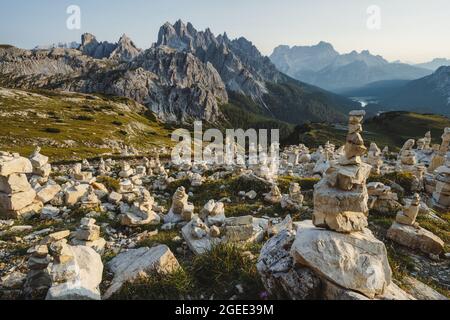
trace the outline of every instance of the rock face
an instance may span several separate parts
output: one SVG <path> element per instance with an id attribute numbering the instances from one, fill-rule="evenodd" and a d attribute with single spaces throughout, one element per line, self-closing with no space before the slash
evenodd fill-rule
<path id="1" fill-rule="evenodd" d="M 99 43 L 92 35 L 84 35 L 82 44 L 79 50 L 69 49 L 61 49 L 30 51 L 13 48 L 0 49 L 0 73 L 7 75 L 7 82 L 0 84 L 4 86 L 28 89 L 35 88 L 47 88 L 88 93 L 102 93 L 127 97 L 147 106 L 163 120 L 186 122 L 193 119 L 200 119 L 215 122 L 220 115 L 219 104 L 228 102 L 228 96 L 223 82 L 215 68 L 210 64 L 201 61 L 191 53 L 181 52 L 165 47 L 154 47 L 140 53 L 126 36 L 122 37 L 118 44 Z"/>
<path id="2" fill-rule="evenodd" d="M 428 254 L 433 254 L 437 255 L 441 254 L 444 248 L 444 242 L 438 237 L 429 231 L 425 229 L 420 227 L 416 227 L 409 225 L 401 224 L 396 222 L 392 225 L 388 231 L 387 236 L 390 239 L 400 244 L 415 250 L 416 249 Z"/>
<path id="3" fill-rule="evenodd" d="M 315 186 L 314 195 L 314 210 L 313 221 L 316 226 L 328 228 L 340 232 L 345 232 L 360 231 L 367 227 L 368 203 L 368 194 L 365 180 L 369 177 L 371 166 L 362 162 L 360 157 L 365 153 L 366 149 L 361 135 L 362 129 L 361 122 L 365 113 L 364 111 L 353 111 L 350 113 L 349 130 L 345 147 L 345 154 L 339 159 L 337 163 L 332 163 L 326 172 L 325 177 Z"/>
<path id="4" fill-rule="evenodd" d="M 386 249 L 383 243 L 375 238 L 369 230 L 365 229 L 360 232 L 355 232 L 348 235 L 320 229 L 316 228 L 309 222 L 303 222 L 299 224 L 296 238 L 291 250 L 291 253 L 297 263 L 310 268 L 319 275 L 345 288 L 362 293 L 370 298 L 374 298 L 377 295 L 382 295 L 391 282 L 391 270 L 388 263 Z"/>
<path id="5" fill-rule="evenodd" d="M 252 43 L 243 38 L 231 41 L 225 34 L 217 37 L 208 29 L 204 31 L 197 31 L 191 23 L 185 24 L 179 20 L 173 25 L 166 23 L 160 28 L 157 45 L 159 46 L 164 45 L 182 51 L 191 52 L 197 56 L 202 62 L 210 62 L 218 71 L 221 77 L 229 90 L 244 94 L 253 98 L 261 98 L 267 91 L 265 85 L 265 81 L 271 81 L 276 82 L 279 73 L 270 61 L 262 56 Z"/>
<path id="6" fill-rule="evenodd" d="M 127 36 L 123 35 L 117 43 L 98 42 L 92 34 L 83 34 L 81 46 L 74 48 L 50 48 L 46 50 L 23 50 L 7 46 L 0 48 L 0 73 L 5 76 L 0 79 L 0 86 L 11 88 L 34 89 L 39 88 L 122 96 L 132 99 L 146 106 L 164 121 L 189 123 L 195 120 L 203 120 L 214 123 L 223 120 L 227 116 L 218 107 L 228 103 L 228 91 L 238 100 L 243 95 L 253 100 L 258 106 L 257 112 L 267 117 L 298 124 L 310 120 L 343 120 L 344 116 L 342 112 L 356 106 L 355 102 L 295 80 L 278 71 L 268 58 L 263 56 L 253 44 L 244 38 L 229 40 L 226 34 L 215 37 L 208 28 L 206 31 L 198 31 L 191 25 L 179 21 L 173 25 L 167 23 L 161 27 L 157 43 L 147 50 L 140 51 Z M 279 93 L 281 89 L 285 94 L 281 97 Z"/>
<path id="7" fill-rule="evenodd" d="M 118 255 L 107 264 L 109 270 L 114 273 L 114 277 L 110 286 L 104 295 L 104 299 L 108 299 L 121 288 L 124 283 L 136 280 L 140 277 L 145 276 L 151 276 L 151 272 L 168 273 L 172 272 L 180 267 L 178 261 L 168 247 L 164 245 L 160 245 L 152 248 L 142 248 L 129 250 Z"/>

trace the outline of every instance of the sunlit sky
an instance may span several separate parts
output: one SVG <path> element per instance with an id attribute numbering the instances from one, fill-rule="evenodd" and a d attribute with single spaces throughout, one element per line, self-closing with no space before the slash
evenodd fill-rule
<path id="1" fill-rule="evenodd" d="M 159 28 L 165 21 L 174 22 L 179 19 L 192 22 L 197 29 L 204 29 L 208 27 L 216 34 L 226 31 L 230 38 L 243 36 L 252 41 L 264 54 L 269 55 L 275 47 L 281 44 L 294 45 L 311 45 L 323 40 L 332 43 L 337 51 L 343 53 L 368 49 L 372 54 L 379 54 L 391 61 L 398 60 L 406 62 L 424 62 L 437 57 L 450 58 L 450 0 L 444 0 L 286 0 L 146 0 L 0 0 L 0 42 L 26 48 L 58 42 L 79 41 L 82 33 L 87 32 L 95 34 L 98 40 L 116 41 L 124 33 L 130 36 L 139 47 L 146 48 L 156 41 Z M 78 5 L 81 9 L 81 30 L 66 29 L 67 14 L 65 9 L 70 5 Z M 379 30 L 369 30 L 366 23 L 368 18 L 367 9 L 371 5 L 377 5 L 381 10 L 381 22 Z"/>

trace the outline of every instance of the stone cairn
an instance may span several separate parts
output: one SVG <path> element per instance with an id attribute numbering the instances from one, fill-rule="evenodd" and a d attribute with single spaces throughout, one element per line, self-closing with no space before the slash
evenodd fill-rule
<path id="1" fill-rule="evenodd" d="M 431 203 L 433 208 L 441 212 L 450 212 L 450 153 L 447 153 L 447 157 L 445 162 L 443 166 L 438 167 L 435 171 L 436 175 L 435 178 L 436 184 L 435 189 L 432 196 Z"/>
<path id="2" fill-rule="evenodd" d="M 413 148 L 415 144 L 415 140 L 414 139 L 410 139 L 405 142 L 405 143 L 399 153 L 399 156 L 397 166 L 397 171 L 410 172 L 415 172 L 417 161 L 415 153 L 413 149 Z"/>
<path id="3" fill-rule="evenodd" d="M 1 214 L 15 218 L 26 214 L 33 213 L 38 209 L 42 209 L 42 202 L 37 209 L 35 201 L 36 193 L 28 181 L 26 174 L 29 174 L 33 172 L 33 168 L 31 162 L 26 158 L 22 157 L 17 154 L 12 154 L 4 152 L 0 152 L 0 214 Z"/>
<path id="4" fill-rule="evenodd" d="M 376 175 L 380 175 L 381 173 L 381 167 L 383 164 L 383 160 L 381 151 L 375 143 L 371 143 L 370 146 L 367 159 L 367 163 L 371 165 L 372 167 L 371 173 Z"/>
<path id="5" fill-rule="evenodd" d="M 445 128 L 443 134 L 441 138 L 442 142 L 439 148 L 433 157 L 429 166 L 428 171 L 429 173 L 433 173 L 435 169 L 436 169 L 444 164 L 446 155 L 449 150 L 450 140 L 450 128 Z"/>
<path id="6" fill-rule="evenodd" d="M 185 187 L 179 187 L 174 194 L 172 200 L 172 206 L 168 214 L 164 218 L 164 223 L 175 223 L 181 221 L 190 221 L 193 217 L 194 210 L 194 206 L 188 202 L 188 196 L 185 191 Z"/>
<path id="7" fill-rule="evenodd" d="M 40 153 L 41 149 L 40 147 L 37 147 L 34 151 L 32 155 L 31 154 L 30 159 L 33 169 L 33 175 L 34 175 L 32 179 L 35 178 L 40 184 L 45 183 L 50 175 L 51 171 L 51 166 L 48 162 L 49 158 L 45 156 Z"/>
<path id="8" fill-rule="evenodd" d="M 366 179 L 369 177 L 371 166 L 362 162 L 361 157 L 367 151 L 361 136 L 362 129 L 361 122 L 365 113 L 364 111 L 352 111 L 350 114 L 348 135 L 346 140 L 345 151 L 344 155 L 336 162 L 332 162 L 323 179 L 316 185 L 314 195 L 314 212 L 313 221 L 316 226 L 323 227 L 340 232 L 347 232 L 360 231 L 367 226 L 368 206 L 368 194 L 366 186 Z"/>
<path id="9" fill-rule="evenodd" d="M 83 218 L 80 223 L 79 227 L 76 231 L 74 239 L 72 241 L 72 245 L 77 245 L 86 246 L 91 248 L 101 255 L 103 254 L 106 243 L 105 239 L 100 237 L 100 227 L 95 224 L 97 220 L 88 218 Z"/>
<path id="10" fill-rule="evenodd" d="M 48 266 L 52 284 L 47 293 L 46 300 L 101 300 L 99 285 L 102 279 L 103 265 L 100 255 L 92 249 L 85 246 L 68 246 L 66 238 L 50 244 L 49 251 L 53 258 L 53 262 Z"/>
<path id="11" fill-rule="evenodd" d="M 366 180 L 370 173 L 371 166 L 362 162 L 361 157 L 365 152 L 364 142 L 361 136 L 364 111 L 350 111 L 349 130 L 343 156 L 336 161 L 331 161 L 330 167 L 315 188 L 313 221 L 303 221 L 296 224 L 297 230 L 296 236 L 292 230 L 292 223 L 265 244 L 261 251 L 257 266 L 265 286 L 271 292 L 276 295 L 280 289 L 292 298 L 305 299 L 317 298 L 321 299 L 330 298 L 334 295 L 356 299 L 366 299 L 384 295 L 391 284 L 391 270 L 389 266 L 385 245 L 380 241 L 367 229 L 368 199 Z"/>
<path id="12" fill-rule="evenodd" d="M 398 243 L 414 250 L 417 249 L 427 254 L 436 255 L 441 254 L 444 248 L 444 242 L 438 237 L 426 229 L 420 227 L 416 220 L 419 213 L 420 205 L 420 196 L 416 192 L 411 201 L 407 203 L 397 215 L 396 220 L 387 232 L 387 237 L 392 240 Z"/>
<path id="13" fill-rule="evenodd" d="M 135 201 L 131 207 L 127 205 L 122 205 L 121 208 L 122 213 L 119 217 L 122 225 L 131 227 L 135 226 L 148 225 L 156 225 L 160 223 L 160 218 L 158 214 L 154 212 L 155 202 L 149 191 L 144 189 L 140 198 Z"/>
<path id="14" fill-rule="evenodd" d="M 30 298 L 34 297 L 36 295 L 40 296 L 44 294 L 50 288 L 51 284 L 51 279 L 47 268 L 52 259 L 49 253 L 47 245 L 38 245 L 31 248 L 26 252 L 31 255 L 28 260 L 28 269 L 29 269 L 24 287 L 26 295 Z"/>
<path id="15" fill-rule="evenodd" d="M 281 192 L 276 184 L 272 184 L 270 192 L 266 194 L 264 200 L 269 203 L 272 204 L 277 204 L 281 202 L 282 198 L 283 197 Z"/>
<path id="16" fill-rule="evenodd" d="M 287 195 L 283 195 L 283 197 L 281 201 L 281 206 L 283 209 L 294 210 L 298 210 L 302 207 L 303 203 L 304 197 L 302 194 L 300 185 L 297 183 L 291 182 L 290 185 L 289 190 L 289 194 Z"/>

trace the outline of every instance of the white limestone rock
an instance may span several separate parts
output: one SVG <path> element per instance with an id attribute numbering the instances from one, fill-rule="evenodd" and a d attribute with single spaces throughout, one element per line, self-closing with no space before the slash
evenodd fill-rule
<path id="1" fill-rule="evenodd" d="M 37 190 L 37 199 L 41 201 L 41 202 L 45 204 L 49 202 L 61 191 L 61 187 L 58 184 L 54 183 L 49 183 Z"/>
<path id="2" fill-rule="evenodd" d="M 114 258 L 107 264 L 107 268 L 114 273 L 114 277 L 109 288 L 108 288 L 103 297 L 105 299 L 109 298 L 122 287 L 124 283 L 134 281 L 143 276 L 151 276 L 151 272 L 163 273 L 170 273 L 180 268 L 181 268 L 177 260 L 169 248 L 165 245 L 161 245 L 150 248 L 146 247 L 134 249 L 121 253 Z"/>
<path id="3" fill-rule="evenodd" d="M 0 176 L 4 176 L 4 177 L 8 176 L 12 174 L 23 174 L 32 173 L 33 169 L 31 162 L 27 158 L 21 157 L 16 154 L 7 154 L 3 153 L 0 157 Z"/>
<path id="4" fill-rule="evenodd" d="M 345 288 L 362 293 L 371 299 L 377 295 L 382 295 L 391 282 L 391 270 L 387 258 L 386 248 L 382 242 L 376 239 L 368 229 L 365 229 L 361 232 L 356 232 L 349 234 L 343 234 L 314 227 L 311 221 L 307 221 L 297 224 L 298 228 L 296 239 L 292 247 L 291 253 L 295 261 L 302 265 L 309 267 L 320 276 L 325 278 Z"/>
<path id="5" fill-rule="evenodd" d="M 407 225 L 402 224 L 395 222 L 390 228 L 387 233 L 387 237 L 392 240 L 402 245 L 414 250 L 418 249 L 419 250 L 427 254 L 432 254 L 437 255 L 441 254 L 444 248 L 444 243 L 442 239 L 435 235 L 431 232 L 423 228 Z"/>
<path id="6" fill-rule="evenodd" d="M 57 270 L 59 274 L 63 274 L 64 276 L 73 275 L 70 280 L 59 282 L 57 278 L 57 284 L 52 286 L 47 293 L 46 300 L 100 300 L 101 298 L 99 287 L 102 280 L 103 270 L 103 264 L 100 255 L 91 248 L 84 246 L 67 246 L 74 257 L 73 261 L 65 263 L 53 265 L 50 273 Z"/>

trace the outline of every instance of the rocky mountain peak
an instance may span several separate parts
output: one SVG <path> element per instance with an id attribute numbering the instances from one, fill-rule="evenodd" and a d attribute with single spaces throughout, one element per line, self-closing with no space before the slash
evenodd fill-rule
<path id="1" fill-rule="evenodd" d="M 256 47 L 249 40 L 242 38 L 230 41 L 226 34 L 220 35 L 216 37 L 209 28 L 203 31 L 199 31 L 190 23 L 184 24 L 180 19 L 173 25 L 166 23 L 160 29 L 156 46 L 167 46 L 180 51 L 186 51 L 190 52 L 200 59 L 203 63 L 209 62 L 216 68 L 229 90 L 248 95 L 255 99 L 259 99 L 266 93 L 265 84 L 266 81 L 276 82 L 279 73 L 274 66 L 267 58 L 263 57 Z"/>
<path id="2" fill-rule="evenodd" d="M 87 33 L 83 33 L 81 37 L 81 44 L 82 46 L 86 46 L 92 44 L 98 44 L 98 42 L 93 34 Z"/>
<path id="3" fill-rule="evenodd" d="M 125 34 L 123 34 L 119 40 L 117 44 L 117 46 L 113 52 L 111 53 L 110 58 L 119 59 L 117 60 L 128 62 L 130 61 L 140 54 L 141 50 L 137 48 L 137 47 L 131 39 Z"/>

